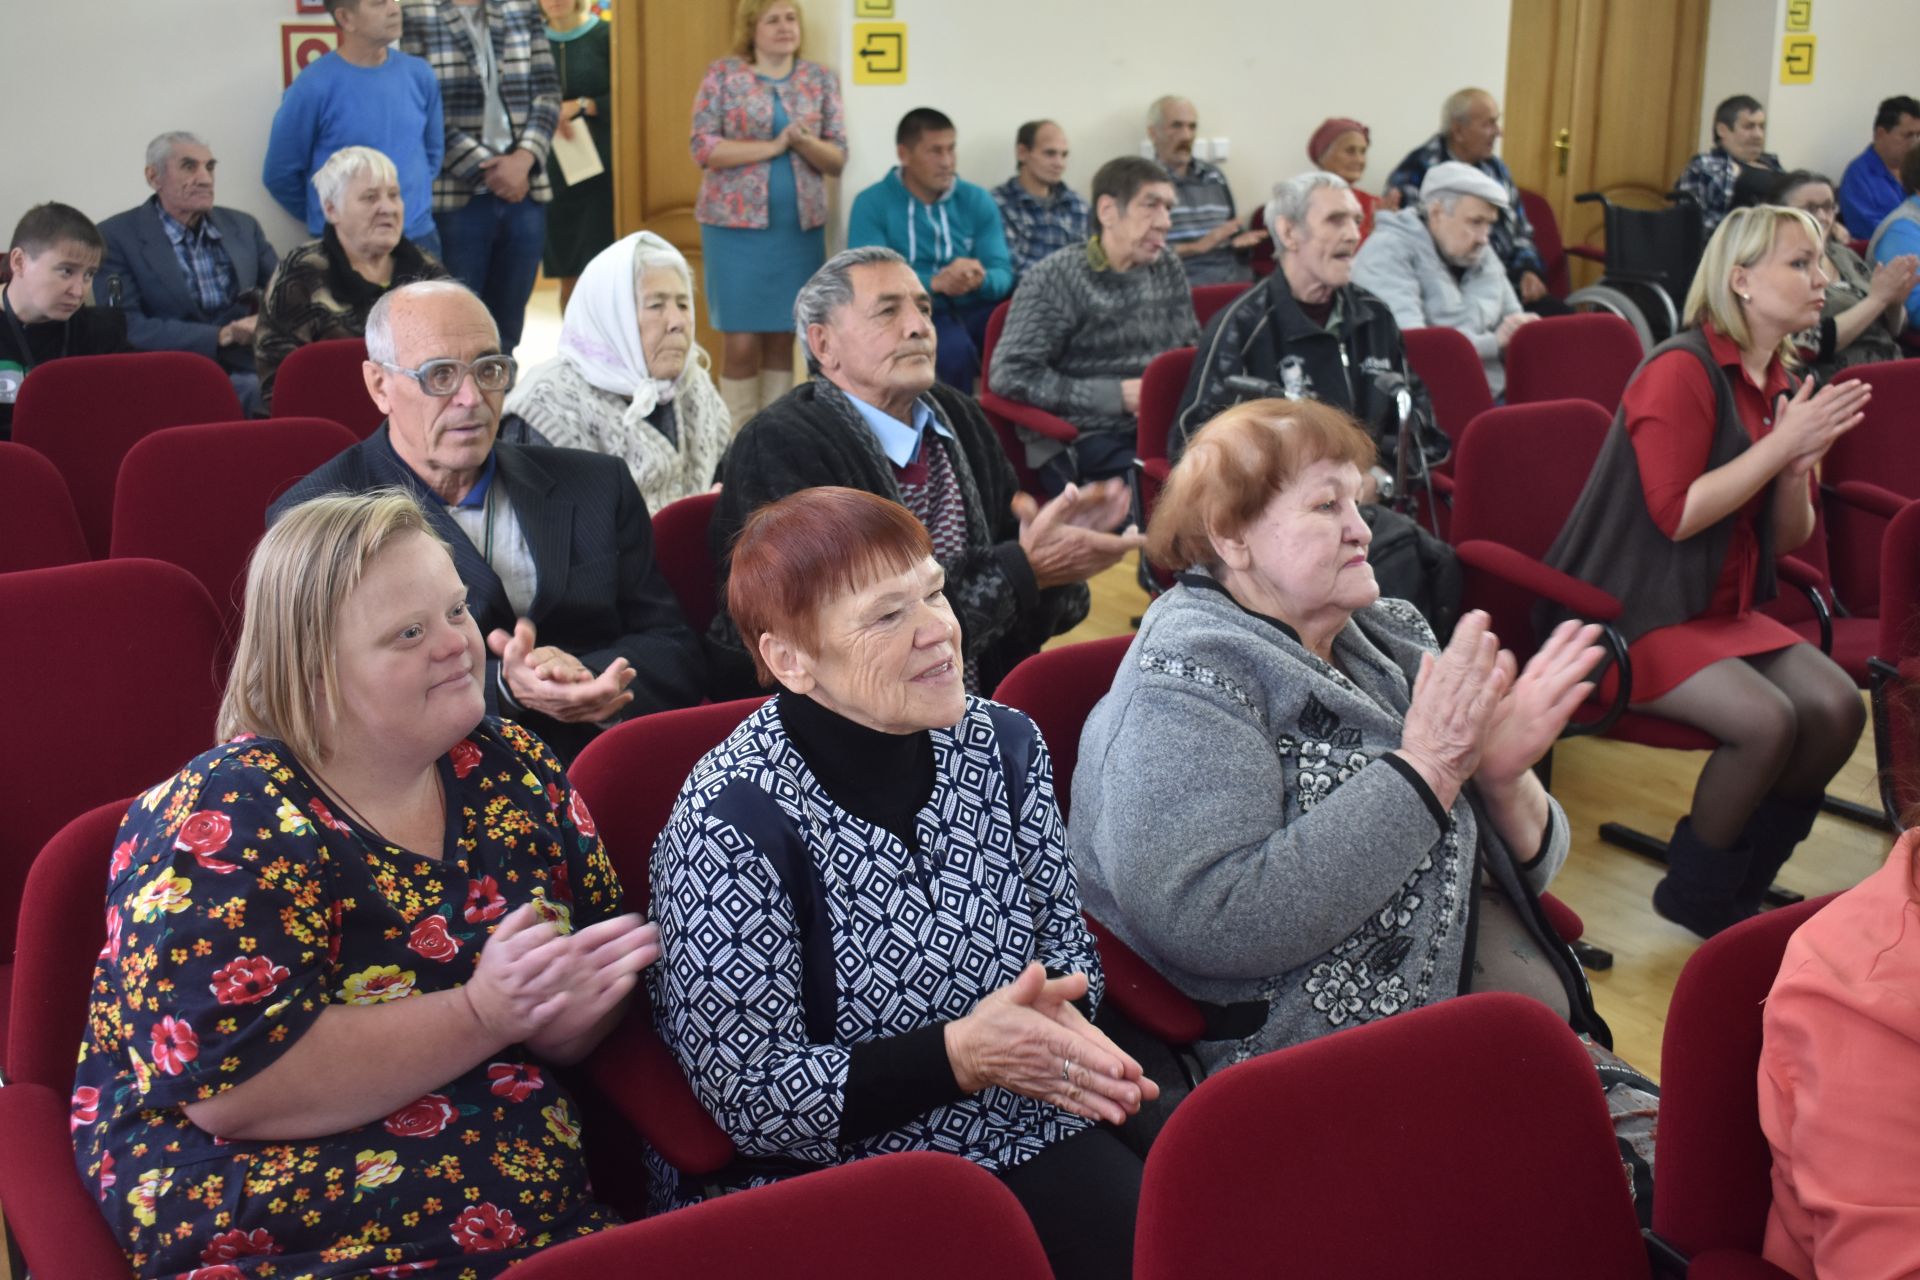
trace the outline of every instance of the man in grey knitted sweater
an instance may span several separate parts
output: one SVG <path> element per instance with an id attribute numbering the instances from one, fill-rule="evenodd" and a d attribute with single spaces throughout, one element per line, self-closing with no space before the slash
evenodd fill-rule
<path id="1" fill-rule="evenodd" d="M 1186 273 L 1166 242 L 1176 196 L 1161 167 L 1140 157 L 1122 157 L 1102 165 L 1092 182 L 1093 212 L 1099 228 L 1081 251 L 1063 250 L 1041 261 L 1023 277 L 992 360 L 987 382 L 995 393 L 1058 414 L 1080 430 L 1080 438 L 1068 446 L 1023 430 L 1028 461 L 1051 492 L 1073 483 L 1125 474 L 1134 455 L 1141 375 L 1154 356 L 1196 342 L 1199 332 Z"/>

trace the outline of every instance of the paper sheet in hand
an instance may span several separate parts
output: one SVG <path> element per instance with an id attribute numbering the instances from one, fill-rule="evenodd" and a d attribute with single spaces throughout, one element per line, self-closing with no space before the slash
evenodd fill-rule
<path id="1" fill-rule="evenodd" d="M 557 128 L 552 137 L 550 152 L 562 175 L 569 185 L 576 185 L 605 172 L 605 167 L 593 142 L 583 117 L 578 117 L 572 122 L 572 136 L 568 139 Z"/>

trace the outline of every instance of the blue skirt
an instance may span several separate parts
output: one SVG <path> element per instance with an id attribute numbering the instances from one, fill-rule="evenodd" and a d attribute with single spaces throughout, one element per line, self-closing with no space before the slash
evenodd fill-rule
<path id="1" fill-rule="evenodd" d="M 796 208 L 782 220 L 776 203 L 770 228 L 760 229 L 701 226 L 708 314 L 713 327 L 723 333 L 772 333 L 793 331 L 793 303 L 801 287 L 825 261 L 824 227 L 801 231 Z"/>

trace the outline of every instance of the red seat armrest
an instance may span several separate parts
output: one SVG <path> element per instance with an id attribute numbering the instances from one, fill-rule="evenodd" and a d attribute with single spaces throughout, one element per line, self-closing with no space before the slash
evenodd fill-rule
<path id="1" fill-rule="evenodd" d="M 636 996 L 627 1014 L 584 1064 L 594 1085 L 649 1144 L 680 1172 L 697 1176 L 720 1170 L 733 1160 L 735 1152 L 732 1142 L 701 1105 L 680 1068 L 653 1028 L 651 1006 L 642 993 Z"/>
<path id="2" fill-rule="evenodd" d="M 1097 948 L 1106 983 L 1106 998 L 1125 1016 L 1150 1035 L 1173 1047 L 1183 1047 L 1199 1041 L 1205 1034 L 1205 1022 L 1197 1006 L 1123 942 L 1090 917 L 1085 918 Z"/>
<path id="3" fill-rule="evenodd" d="M 1886 519 L 1893 519 L 1911 500 L 1880 485 L 1867 481 L 1850 480 L 1838 482 L 1830 491 L 1846 504 Z"/>
<path id="4" fill-rule="evenodd" d="M 1803 591 L 1818 591 L 1824 589 L 1826 582 L 1825 576 L 1811 565 L 1795 556 L 1785 555 L 1777 558 L 1776 567 L 1778 577 L 1788 584 Z"/>
<path id="5" fill-rule="evenodd" d="M 1459 545 L 1455 550 L 1462 563 L 1545 598 L 1588 620 L 1605 623 L 1617 620 L 1622 608 L 1620 602 L 1603 590 L 1553 568 L 1504 544 L 1481 540 L 1472 540 Z"/>
<path id="6" fill-rule="evenodd" d="M 982 391 L 979 397 L 980 406 L 987 412 L 1061 443 L 1070 443 L 1077 439 L 1078 429 L 1062 418 L 1030 405 L 1014 401 L 990 391 Z"/>

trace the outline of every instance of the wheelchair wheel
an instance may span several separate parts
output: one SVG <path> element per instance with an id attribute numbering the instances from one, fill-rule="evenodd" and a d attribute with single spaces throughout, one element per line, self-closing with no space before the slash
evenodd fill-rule
<path id="1" fill-rule="evenodd" d="M 1634 329 L 1640 340 L 1643 351 L 1651 350 L 1657 341 L 1642 307 L 1628 294 L 1602 282 L 1570 293 L 1565 301 L 1574 310 L 1596 310 L 1609 312 L 1627 321 Z"/>

